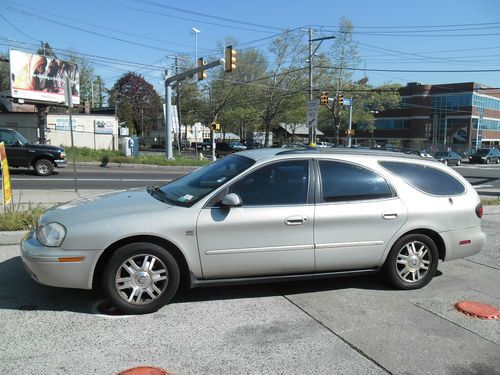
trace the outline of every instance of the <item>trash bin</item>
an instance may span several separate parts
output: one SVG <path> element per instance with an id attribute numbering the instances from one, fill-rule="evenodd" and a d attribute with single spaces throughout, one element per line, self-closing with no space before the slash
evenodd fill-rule
<path id="1" fill-rule="evenodd" d="M 137 157 L 139 154 L 139 137 L 130 137 L 131 139 L 131 155 L 135 157 Z"/>

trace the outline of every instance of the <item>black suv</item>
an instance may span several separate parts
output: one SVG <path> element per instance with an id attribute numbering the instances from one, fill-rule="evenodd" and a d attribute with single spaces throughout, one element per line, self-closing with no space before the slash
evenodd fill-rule
<path id="1" fill-rule="evenodd" d="M 10 167 L 24 167 L 28 168 L 32 166 L 36 174 L 42 176 L 47 176 L 52 174 L 54 167 L 67 167 L 67 162 L 65 152 L 63 148 L 50 145 L 32 144 L 16 131 L 12 129 L 0 128 L 0 142 L 4 142 L 7 156 L 8 163 Z"/>

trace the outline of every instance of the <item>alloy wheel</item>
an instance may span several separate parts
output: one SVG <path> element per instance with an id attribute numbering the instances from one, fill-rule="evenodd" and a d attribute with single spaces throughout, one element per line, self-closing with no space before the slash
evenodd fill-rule
<path id="1" fill-rule="evenodd" d="M 131 304 L 140 305 L 148 304 L 156 300 L 163 294 L 167 287 L 169 278 L 167 267 L 158 257 L 148 254 L 139 254 L 131 257 L 124 261 L 118 269 L 115 278 L 115 287 L 118 294 L 122 299 Z"/>
<path id="2" fill-rule="evenodd" d="M 399 251 L 397 256 L 395 265 L 397 273 L 401 280 L 408 283 L 414 283 L 424 278 L 429 270 L 432 260 L 432 255 L 428 247 L 423 242 L 417 241 L 413 241 L 404 245 Z"/>

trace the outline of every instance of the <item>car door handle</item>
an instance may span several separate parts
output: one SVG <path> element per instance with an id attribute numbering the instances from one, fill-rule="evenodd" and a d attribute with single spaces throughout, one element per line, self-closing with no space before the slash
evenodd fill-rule
<path id="1" fill-rule="evenodd" d="M 383 219 L 387 220 L 391 220 L 396 219 L 398 218 L 398 214 L 396 213 L 383 213 L 382 215 Z"/>
<path id="2" fill-rule="evenodd" d="M 297 225 L 301 225 L 308 221 L 308 217 L 306 216 L 302 216 L 298 215 L 296 216 L 291 216 L 285 219 L 286 226 L 287 225 L 291 225 L 289 226 Z"/>

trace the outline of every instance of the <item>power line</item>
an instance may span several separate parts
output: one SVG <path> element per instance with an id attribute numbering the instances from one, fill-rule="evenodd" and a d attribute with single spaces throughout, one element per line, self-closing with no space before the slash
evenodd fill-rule
<path id="1" fill-rule="evenodd" d="M 362 68 L 342 67 L 342 69 L 353 71 L 362 71 L 385 72 L 400 72 L 423 73 L 477 73 L 496 72 L 500 72 L 500 69 L 487 69 L 465 70 L 421 70 L 399 69 L 368 69 Z M 321 69 L 339 69 L 339 67 L 333 66 L 314 66 Z"/>
<path id="2" fill-rule="evenodd" d="M 224 17 L 213 15 L 208 14 L 195 11 L 183 9 L 148 0 L 131 0 L 133 1 L 150 5 L 161 8 L 173 10 L 184 13 L 192 14 L 212 19 L 216 19 L 224 21 L 233 23 L 240 24 L 262 28 L 272 30 L 283 31 L 282 28 L 254 23 Z"/>

